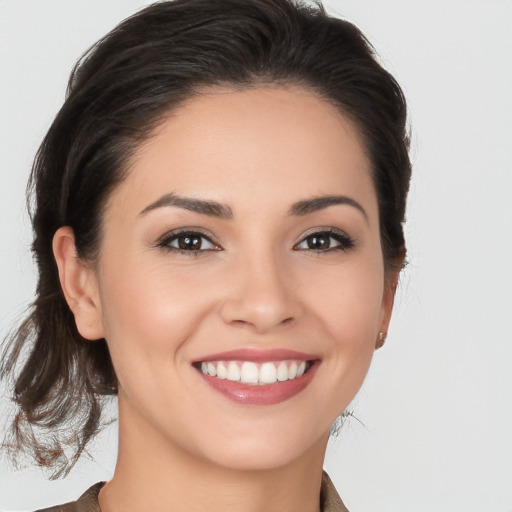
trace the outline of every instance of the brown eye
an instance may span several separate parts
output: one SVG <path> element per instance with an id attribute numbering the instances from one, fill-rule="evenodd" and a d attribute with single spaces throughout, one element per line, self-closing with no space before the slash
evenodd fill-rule
<path id="1" fill-rule="evenodd" d="M 202 237 L 192 234 L 188 234 L 186 235 L 182 235 L 178 236 L 176 240 L 178 245 L 179 249 L 184 250 L 189 250 L 196 251 L 202 249 Z"/>
<path id="2" fill-rule="evenodd" d="M 309 249 L 318 250 L 325 250 L 331 248 L 331 237 L 324 234 L 314 234 L 306 238 L 306 242 Z"/>
<path id="3" fill-rule="evenodd" d="M 300 243 L 295 246 L 295 249 L 300 250 L 308 250 L 318 252 L 326 252 L 332 250 L 348 250 L 354 246 L 353 240 L 347 235 L 341 231 L 335 230 L 337 231 L 321 231 L 312 233 L 304 238 Z"/>
<path id="4" fill-rule="evenodd" d="M 163 239 L 158 245 L 158 246 L 166 249 L 172 252 L 190 253 L 192 254 L 200 252 L 204 252 L 214 250 L 221 250 L 218 246 L 212 242 L 212 240 L 205 235 L 199 232 L 188 231 L 186 232 L 182 232 L 171 234 Z"/>

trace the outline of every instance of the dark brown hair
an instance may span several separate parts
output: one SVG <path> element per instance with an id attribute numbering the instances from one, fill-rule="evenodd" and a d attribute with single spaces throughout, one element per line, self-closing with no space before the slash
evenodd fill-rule
<path id="1" fill-rule="evenodd" d="M 55 477 L 67 474 L 101 424 L 103 397 L 117 394 L 117 382 L 105 340 L 90 342 L 81 337 L 63 295 L 52 250 L 52 239 L 59 226 L 71 226 L 75 233 L 77 254 L 85 260 L 94 261 L 101 239 L 102 212 L 107 198 L 122 179 L 132 154 L 170 110 L 206 87 L 252 88 L 270 85 L 301 85 L 335 105 L 352 120 L 362 136 L 371 164 L 379 205 L 383 254 L 387 268 L 398 269 L 404 261 L 405 249 L 402 225 L 410 176 L 405 102 L 401 89 L 391 75 L 381 67 L 369 42 L 352 23 L 328 16 L 320 4 L 308 5 L 290 0 L 176 0 L 153 4 L 124 21 L 96 44 L 79 61 L 71 74 L 66 100 L 45 137 L 35 159 L 28 190 L 34 234 L 33 249 L 39 272 L 36 299 L 25 322 L 11 334 L 0 375 L 13 378 L 13 399 L 18 409 L 7 444 L 13 452 L 30 452 L 38 464 L 53 468 Z"/>

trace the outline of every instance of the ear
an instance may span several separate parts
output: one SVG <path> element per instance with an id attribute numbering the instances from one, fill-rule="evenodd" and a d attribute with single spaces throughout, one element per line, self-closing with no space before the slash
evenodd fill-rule
<path id="1" fill-rule="evenodd" d="M 376 337 L 375 349 L 379 349 L 384 345 L 387 335 L 391 318 L 393 308 L 399 273 L 395 271 L 393 274 L 385 279 L 383 295 L 381 306 L 381 312 L 379 322 L 379 331 Z"/>
<path id="2" fill-rule="evenodd" d="M 96 273 L 77 256 L 74 233 L 71 227 L 65 226 L 58 229 L 53 238 L 53 252 L 57 265 L 61 287 L 67 303 L 74 315 L 78 331 L 85 339 L 94 340 L 103 338 L 104 334 L 101 305 Z"/>

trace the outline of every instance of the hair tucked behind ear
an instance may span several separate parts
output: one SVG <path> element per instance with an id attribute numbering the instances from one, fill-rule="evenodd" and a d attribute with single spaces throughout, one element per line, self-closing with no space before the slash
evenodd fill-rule
<path id="1" fill-rule="evenodd" d="M 40 465 L 54 469 L 54 476 L 66 475 L 101 425 L 103 399 L 117 393 L 117 381 L 105 340 L 89 341 L 81 337 L 62 293 L 52 249 L 52 237 L 61 226 L 70 226 L 74 233 L 78 257 L 94 266 L 101 244 L 103 211 L 108 197 L 124 177 L 134 152 L 173 108 L 208 87 L 254 88 L 270 85 L 300 85 L 337 106 L 360 130 L 371 164 L 378 199 L 384 260 L 388 269 L 401 264 L 405 251 L 402 225 L 411 170 L 408 154 L 405 99 L 397 82 L 378 63 L 372 48 L 357 28 L 346 21 L 327 16 L 320 4 L 309 5 L 291 0 L 178 0 L 155 3 L 123 22 L 84 54 L 72 73 L 65 102 L 49 130 L 36 157 L 28 189 L 34 234 L 33 251 L 39 272 L 36 299 L 26 320 L 12 334 L 0 369 L 1 377 L 13 379 L 13 399 L 18 409 L 6 445 L 14 453 L 29 452 Z"/>

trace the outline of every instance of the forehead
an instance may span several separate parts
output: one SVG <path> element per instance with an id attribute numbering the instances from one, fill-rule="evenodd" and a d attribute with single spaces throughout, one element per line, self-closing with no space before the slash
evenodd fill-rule
<path id="1" fill-rule="evenodd" d="M 276 87 L 239 91 L 218 88 L 204 91 L 182 104 L 167 117 L 134 155 L 125 180 L 111 198 L 114 203 L 119 196 L 140 210 L 145 207 L 144 201 L 152 200 L 165 193 L 175 193 L 218 200 L 233 205 L 234 212 L 246 204 L 249 197 L 262 206 L 278 197 L 284 203 L 292 203 L 301 197 L 339 193 L 361 196 L 374 194 L 370 166 L 360 136 L 351 121 L 340 113 L 336 107 L 312 93 L 299 87 L 285 88 Z"/>

